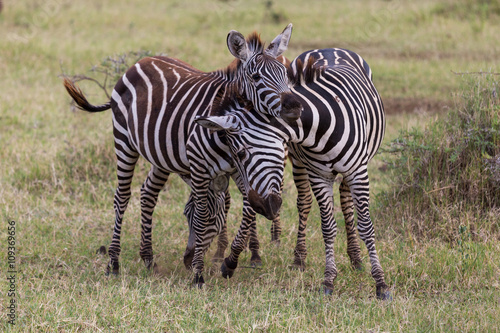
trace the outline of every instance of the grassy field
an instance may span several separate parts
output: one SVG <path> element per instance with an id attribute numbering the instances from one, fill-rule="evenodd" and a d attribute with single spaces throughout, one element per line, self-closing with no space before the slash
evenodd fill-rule
<path id="1" fill-rule="evenodd" d="M 360 53 L 373 68 L 375 83 L 385 101 L 388 117 L 386 144 L 396 137 L 401 129 L 423 126 L 454 106 L 453 98 L 463 79 L 452 72 L 500 71 L 500 6 L 494 1 L 357 1 L 351 2 L 329 1 L 166 1 L 162 2 L 41 0 L 37 1 L 5 1 L 0 17 L 0 184 L 2 277 L 8 275 L 8 223 L 15 221 L 16 263 L 15 298 L 7 296 L 11 285 L 4 277 L 0 286 L 0 331 L 39 332 L 111 331 L 116 332 L 284 332 L 344 331 L 349 332 L 438 332 L 463 331 L 496 332 L 500 326 L 500 240 L 494 237 L 473 241 L 456 231 L 460 244 L 433 239 L 421 240 L 389 230 L 390 222 L 379 219 L 377 195 L 391 187 L 392 171 L 386 171 L 386 154 L 377 155 L 371 165 L 372 198 L 379 256 L 395 298 L 389 302 L 377 301 L 365 249 L 365 271 L 352 271 L 347 257 L 342 215 L 337 212 L 340 231 L 336 243 L 336 259 L 339 272 L 333 297 L 325 297 L 318 292 L 323 277 L 324 253 L 317 206 L 311 211 L 307 243 L 309 248 L 306 272 L 290 271 L 298 220 L 291 171 L 287 166 L 282 212 L 283 232 L 280 248 L 270 244 L 269 221 L 258 219 L 263 265 L 260 269 L 247 269 L 249 254 L 243 254 L 234 277 L 225 281 L 210 260 L 213 246 L 207 257 L 206 289 L 191 289 L 191 276 L 181 261 L 188 234 L 183 208 L 190 191 L 176 175 L 170 179 L 155 211 L 153 245 L 160 272 L 154 276 L 147 272 L 139 258 L 140 224 L 139 188 L 150 167 L 144 162 L 138 163 L 132 197 L 125 217 L 122 240 L 121 275 L 109 278 L 103 275 L 108 258 L 95 253 L 99 246 L 110 244 L 114 216 L 112 200 L 116 184 L 111 112 L 93 115 L 72 111 L 59 74 L 84 74 L 103 79 L 89 70 L 109 56 L 142 50 L 168 54 L 207 71 L 226 66 L 233 59 L 226 47 L 226 33 L 233 28 L 246 35 L 256 29 L 269 42 L 291 21 L 295 27 L 286 57 L 292 58 L 311 48 L 344 47 Z M 233 202 L 229 217 L 229 236 L 234 235 L 241 217 L 241 197 L 231 184 Z M 96 104 L 107 101 L 102 91 L 92 82 L 81 83 L 90 100 Z M 11 299 L 17 301 L 15 326 L 7 323 Z"/>

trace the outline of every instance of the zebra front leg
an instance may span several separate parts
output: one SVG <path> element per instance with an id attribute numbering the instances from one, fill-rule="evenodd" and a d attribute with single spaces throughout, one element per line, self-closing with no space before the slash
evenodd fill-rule
<path id="1" fill-rule="evenodd" d="M 248 247 L 251 253 L 251 266 L 253 267 L 262 266 L 262 260 L 259 254 L 260 247 L 260 243 L 258 239 L 258 234 L 257 230 L 256 217 L 254 217 L 250 224 L 248 237 Z M 271 242 L 278 246 L 279 246 L 280 242 L 281 226 L 280 217 L 278 216 L 272 221 L 271 228 Z"/>
<path id="2" fill-rule="evenodd" d="M 208 183 L 206 181 L 197 185 L 193 181 L 193 193 L 195 204 L 194 217 L 192 223 L 192 229 L 194 233 L 196 242 L 192 265 L 194 276 L 193 284 L 201 288 L 204 284 L 203 274 L 204 266 L 204 256 L 213 239 L 220 233 L 223 228 L 225 218 L 224 214 L 225 204 L 225 191 L 215 191 L 207 188 Z"/>
<path id="3" fill-rule="evenodd" d="M 233 275 L 238 263 L 239 256 L 246 246 L 246 241 L 249 229 L 251 224 L 255 219 L 256 213 L 251 207 L 245 195 L 243 201 L 243 216 L 241 224 L 236 236 L 231 245 L 231 252 L 229 256 L 225 258 L 221 266 L 221 270 L 223 278 L 231 278 Z"/>
<path id="4" fill-rule="evenodd" d="M 192 261 L 194 256 L 195 244 L 196 240 L 195 237 L 195 233 L 193 229 L 193 222 L 195 205 L 194 200 L 193 192 L 191 192 L 187 202 L 185 206 L 184 213 L 188 223 L 189 232 L 189 236 L 187 245 L 183 257 L 183 261 L 185 266 L 188 270 L 192 270 Z"/>
<path id="5" fill-rule="evenodd" d="M 112 240 L 108 250 L 110 260 L 107 266 L 106 275 L 112 274 L 116 276 L 119 272 L 119 257 L 121 250 L 120 242 L 121 238 L 121 230 L 123 218 L 125 212 L 131 195 L 131 188 L 130 188 L 134 173 L 134 169 L 139 156 L 128 144 L 127 146 L 128 140 L 124 140 L 119 143 L 115 138 L 115 151 L 117 159 L 117 171 L 118 185 L 115 192 L 114 201 L 115 220 Z"/>
<path id="6" fill-rule="evenodd" d="M 305 262 L 307 254 L 307 249 L 305 240 L 306 234 L 307 221 L 312 205 L 312 196 L 310 190 L 309 178 L 306 170 L 297 160 L 292 159 L 293 167 L 293 177 L 298 194 L 297 199 L 297 207 L 299 215 L 299 222 L 296 246 L 294 250 L 294 260 L 291 268 L 298 269 L 302 271 L 305 270 L 306 266 Z"/>
<path id="7" fill-rule="evenodd" d="M 247 238 L 248 240 L 248 247 L 251 253 L 251 257 L 250 262 L 252 267 L 262 266 L 262 260 L 259 254 L 260 244 L 258 238 L 257 226 L 256 221 L 256 217 L 255 215 L 251 221 L 250 221 L 249 225 L 250 225 Z"/>
<path id="8" fill-rule="evenodd" d="M 345 225 L 347 237 L 347 252 L 351 262 L 352 267 L 358 270 L 362 270 L 363 267 L 361 257 L 361 252 L 360 247 L 357 236 L 354 219 L 354 205 L 350 189 L 343 179 L 339 187 L 340 193 L 340 199 L 342 212 L 345 220 Z"/>
<path id="9" fill-rule="evenodd" d="M 376 285 L 376 297 L 383 300 L 392 298 L 384 279 L 384 272 L 381 266 L 375 246 L 375 234 L 373 224 L 370 217 L 369 206 L 369 180 L 366 167 L 365 167 L 351 175 L 345 180 L 351 191 L 358 217 L 358 222 L 357 226 L 360 237 L 366 245 L 370 259 L 371 265 L 371 274 L 375 281 Z"/>
<path id="10" fill-rule="evenodd" d="M 278 246 L 280 245 L 280 238 L 282 230 L 281 227 L 281 222 L 279 214 L 272 222 L 271 227 L 270 234 L 271 232 L 271 242 Z M 286 163 L 288 155 L 288 148 L 289 147 L 285 146 L 285 151 L 284 168 L 286 167 Z M 284 184 L 284 178 L 282 178 L 280 185 L 280 193 L 282 196 Z"/>
<path id="11" fill-rule="evenodd" d="M 280 216 L 279 216 L 272 220 L 270 234 L 271 232 L 271 242 L 278 246 L 280 245 L 280 238 L 282 229 L 281 228 L 281 223 Z"/>
<path id="12" fill-rule="evenodd" d="M 169 173 L 162 170 L 154 166 L 152 166 L 146 179 L 141 188 L 141 234 L 140 255 L 148 270 L 155 266 L 153 263 L 152 236 L 152 218 L 159 194 L 168 179 Z"/>
<path id="13" fill-rule="evenodd" d="M 321 218 L 321 226 L 325 247 L 325 270 L 323 286 L 324 286 L 324 293 L 328 295 L 333 294 L 333 283 L 337 275 L 337 270 L 334 255 L 334 242 L 337 232 L 337 224 L 334 215 L 333 192 L 333 181 L 318 178 L 312 179 L 311 177 L 311 186 L 319 206 Z"/>

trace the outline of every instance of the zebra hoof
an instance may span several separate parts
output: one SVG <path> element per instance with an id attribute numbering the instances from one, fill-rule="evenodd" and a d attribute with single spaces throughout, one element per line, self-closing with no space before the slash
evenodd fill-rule
<path id="1" fill-rule="evenodd" d="M 106 247 L 104 245 L 100 247 L 96 252 L 96 254 L 106 255 L 107 253 Z"/>
<path id="2" fill-rule="evenodd" d="M 333 295 L 333 289 L 329 288 L 325 286 L 321 289 L 323 289 L 323 293 L 325 296 L 329 296 Z"/>
<path id="3" fill-rule="evenodd" d="M 376 289 L 376 295 L 377 299 L 385 301 L 392 301 L 393 299 L 393 298 L 390 292 L 387 287 L 377 286 Z"/>
<path id="4" fill-rule="evenodd" d="M 364 266 L 362 262 L 360 261 L 358 262 L 353 262 L 352 265 L 353 269 L 357 271 L 364 271 Z"/>
<path id="5" fill-rule="evenodd" d="M 288 267 L 292 270 L 297 270 L 303 272 L 305 271 L 306 267 L 305 263 L 302 261 L 294 261 L 294 263 Z"/>
<path id="6" fill-rule="evenodd" d="M 203 276 L 200 274 L 201 275 L 196 274 L 193 281 L 193 286 L 198 287 L 196 288 L 201 289 L 203 288 L 205 283 L 204 280 Z"/>
<path id="7" fill-rule="evenodd" d="M 156 263 L 154 263 L 153 259 L 143 259 L 144 263 L 146 267 L 146 269 L 150 271 L 156 267 Z"/>
<path id="8" fill-rule="evenodd" d="M 149 262 L 151 263 L 147 264 L 146 265 L 147 270 L 152 272 L 155 273 L 158 271 L 158 265 L 154 262 Z"/>
<path id="9" fill-rule="evenodd" d="M 262 261 L 261 257 L 257 254 L 252 254 L 252 256 L 250 262 L 252 267 L 254 268 L 262 266 Z"/>
<path id="10" fill-rule="evenodd" d="M 236 266 L 234 268 L 230 268 L 228 264 L 226 263 L 227 259 L 225 259 L 222 263 L 220 269 L 223 277 L 227 279 L 231 278 L 233 276 Z"/>
<path id="11" fill-rule="evenodd" d="M 333 284 L 328 283 L 324 282 L 323 281 L 322 292 L 325 296 L 329 296 L 333 295 Z"/>
<path id="12" fill-rule="evenodd" d="M 111 274 L 111 275 L 118 276 L 119 274 L 119 263 L 113 261 L 108 264 L 107 269 L 105 275 L 108 276 Z"/>

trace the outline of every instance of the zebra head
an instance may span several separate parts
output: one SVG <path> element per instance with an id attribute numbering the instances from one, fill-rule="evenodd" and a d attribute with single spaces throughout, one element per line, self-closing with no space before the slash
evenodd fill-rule
<path id="1" fill-rule="evenodd" d="M 264 51 L 264 45 L 259 36 L 254 32 L 246 41 L 242 34 L 234 30 L 229 32 L 227 39 L 227 44 L 230 51 L 240 62 L 237 70 L 237 74 L 240 93 L 252 102 L 253 106 L 257 111 L 277 117 L 281 117 L 288 122 L 296 121 L 299 118 L 302 111 L 302 105 L 294 95 L 290 91 L 286 66 L 280 60 L 284 58 L 280 55 L 287 49 L 293 27 L 290 23 L 271 43 Z"/>
<path id="2" fill-rule="evenodd" d="M 221 116 L 198 117 L 195 122 L 213 131 L 223 131 L 235 165 L 239 173 L 240 189 L 244 190 L 251 206 L 258 213 L 271 220 L 278 216 L 282 201 L 280 192 L 284 171 L 285 147 L 286 135 L 274 126 L 272 126 L 273 119 L 254 110 L 247 112 L 238 111 Z"/>

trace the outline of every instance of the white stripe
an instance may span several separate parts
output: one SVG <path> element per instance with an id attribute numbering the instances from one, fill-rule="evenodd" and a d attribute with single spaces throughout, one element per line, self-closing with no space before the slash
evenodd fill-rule
<path id="1" fill-rule="evenodd" d="M 155 147 L 161 167 L 166 170 L 168 166 L 165 160 L 163 152 L 161 151 L 160 142 L 160 127 L 162 119 L 163 119 L 167 104 L 167 93 L 168 85 L 164 75 L 163 71 L 156 66 L 153 61 L 152 64 L 157 71 L 160 75 L 163 85 L 164 89 L 163 90 L 163 96 L 162 105 L 156 124 L 154 133 Z"/>
<path id="2" fill-rule="evenodd" d="M 136 91 L 134 87 L 127 78 L 125 74 L 122 79 L 122 80 L 127 88 L 128 88 L 132 95 L 132 100 L 131 104 L 132 110 L 131 109 L 135 131 L 135 136 L 134 138 L 134 134 L 130 132 L 130 125 L 128 124 L 127 128 L 129 135 L 130 140 L 133 145 L 134 141 L 135 138 L 135 147 L 139 152 L 138 147 L 139 138 L 138 131 L 137 106 L 137 100 Z M 128 120 L 128 116 L 126 119 Z"/>
<path id="3" fill-rule="evenodd" d="M 155 164 L 155 162 L 150 151 L 148 139 L 149 121 L 151 115 L 152 105 L 152 92 L 153 88 L 151 82 L 148 77 L 141 68 L 139 63 L 136 63 L 135 66 L 139 74 L 142 78 L 146 84 L 148 93 L 147 110 L 146 116 L 143 125 L 143 136 L 144 150 L 145 156 L 150 163 Z"/>

